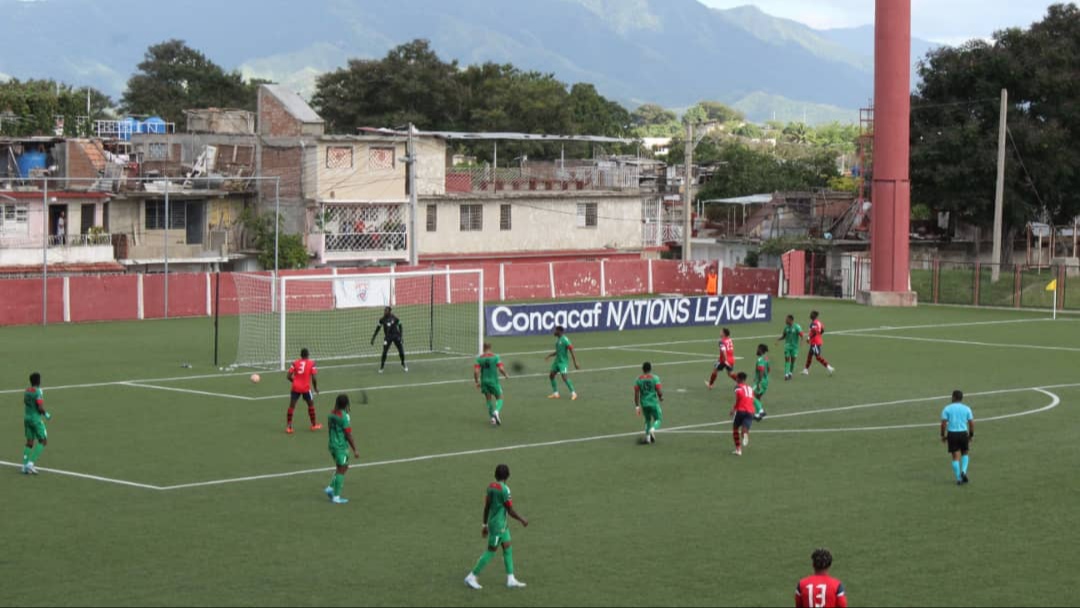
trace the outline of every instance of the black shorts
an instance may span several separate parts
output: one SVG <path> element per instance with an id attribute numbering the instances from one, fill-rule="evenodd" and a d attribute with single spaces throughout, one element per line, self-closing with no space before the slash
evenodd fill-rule
<path id="1" fill-rule="evenodd" d="M 402 341 L 400 337 L 396 338 L 389 338 L 384 340 L 383 346 L 384 350 L 388 350 L 393 344 L 399 351 L 403 349 Z"/>
<path id="2" fill-rule="evenodd" d="M 721 361 L 717 361 L 714 365 L 714 370 L 719 371 L 726 371 L 733 372 L 734 370 L 733 366 L 729 365 L 725 362 Z"/>
<path id="3" fill-rule="evenodd" d="M 312 391 L 302 392 L 304 393 L 292 391 L 290 393 L 290 398 L 291 402 L 294 402 L 301 398 L 310 405 L 313 401 Z"/>
<path id="4" fill-rule="evenodd" d="M 748 429 L 751 427 L 753 420 L 754 414 L 740 411 L 735 414 L 733 423 L 733 427 L 736 428 L 742 427 Z"/>
<path id="5" fill-rule="evenodd" d="M 822 352 L 822 345 L 810 345 L 810 353 L 816 357 L 820 357 Z"/>
<path id="6" fill-rule="evenodd" d="M 948 432 L 947 437 L 948 450 L 949 454 L 957 452 L 967 453 L 969 450 L 969 434 L 966 432 Z"/>

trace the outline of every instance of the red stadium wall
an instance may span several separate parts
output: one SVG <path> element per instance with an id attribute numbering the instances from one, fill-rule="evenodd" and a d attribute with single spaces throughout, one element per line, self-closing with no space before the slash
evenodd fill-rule
<path id="1" fill-rule="evenodd" d="M 395 267 L 395 274 L 413 271 L 483 269 L 482 289 L 485 302 L 594 298 L 642 295 L 654 293 L 704 294 L 706 263 L 684 263 L 672 260 L 615 259 L 605 261 L 484 263 L 461 261 L 433 266 Z M 48 279 L 49 323 L 163 318 L 165 314 L 165 276 L 161 274 L 57 277 Z M 179 273 L 168 276 L 168 317 L 208 316 L 218 304 L 222 315 L 236 315 L 240 309 L 240 281 L 235 274 Z M 41 279 L 0 279 L 0 325 L 25 325 L 42 323 Z M 451 275 L 447 289 L 447 276 L 435 275 L 434 279 L 421 278 L 422 285 L 396 292 L 397 304 L 404 305 L 428 300 L 433 285 L 436 303 L 475 301 L 478 280 L 474 275 Z M 779 269 L 727 268 L 723 270 L 722 294 L 778 293 Z M 288 310 L 331 310 L 335 304 L 330 282 L 288 281 L 286 294 Z M 386 268 L 283 271 L 284 276 L 343 276 L 389 272 Z"/>
<path id="2" fill-rule="evenodd" d="M 107 275 L 105 276 L 77 276 L 69 278 L 70 321 L 75 322 L 138 319 L 138 275 Z"/>

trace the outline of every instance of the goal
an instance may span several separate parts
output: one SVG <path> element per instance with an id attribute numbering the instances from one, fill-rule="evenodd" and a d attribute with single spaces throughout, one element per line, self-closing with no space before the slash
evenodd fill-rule
<path id="1" fill-rule="evenodd" d="M 301 348 L 308 348 L 317 361 L 379 357 L 382 351 L 381 333 L 373 346 L 370 341 L 385 306 L 391 306 L 401 322 L 404 348 L 409 355 L 436 353 L 452 356 L 477 355 L 483 348 L 483 270 L 445 270 L 345 274 L 280 276 L 275 280 L 272 276 L 252 274 L 234 274 L 239 310 L 238 337 L 235 366 L 285 369 L 289 358 L 298 356 Z"/>

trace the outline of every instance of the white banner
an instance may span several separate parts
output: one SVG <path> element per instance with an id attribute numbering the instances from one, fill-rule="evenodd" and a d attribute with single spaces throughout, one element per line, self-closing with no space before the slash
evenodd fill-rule
<path id="1" fill-rule="evenodd" d="M 387 277 L 366 278 L 362 277 L 342 279 L 338 277 L 334 282 L 334 288 L 335 308 L 382 307 L 391 305 L 391 279 Z"/>

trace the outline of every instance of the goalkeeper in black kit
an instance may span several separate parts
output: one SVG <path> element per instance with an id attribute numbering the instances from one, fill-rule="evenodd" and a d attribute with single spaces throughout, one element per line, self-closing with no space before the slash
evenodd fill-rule
<path id="1" fill-rule="evenodd" d="M 400 321 L 396 316 L 392 314 L 392 308 L 388 306 L 384 310 L 384 314 L 379 320 L 371 341 L 372 346 L 381 329 L 384 335 L 383 347 L 379 373 L 382 373 L 385 366 L 387 354 L 392 343 L 396 346 L 400 359 L 403 370 L 408 373 L 408 368 L 405 361 L 405 356 L 402 341 L 402 327 Z"/>

